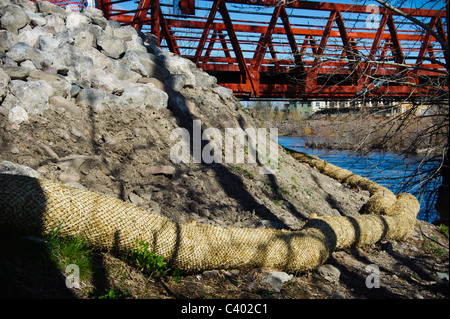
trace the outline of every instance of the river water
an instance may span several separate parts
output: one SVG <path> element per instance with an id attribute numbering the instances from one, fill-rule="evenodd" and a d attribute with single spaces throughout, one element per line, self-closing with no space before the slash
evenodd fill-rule
<path id="1" fill-rule="evenodd" d="M 406 192 L 414 194 L 419 200 L 421 207 L 418 218 L 432 223 L 437 217 L 437 213 L 434 207 L 436 191 L 440 184 L 440 178 L 426 179 L 427 172 L 436 171 L 437 164 L 428 163 L 424 164 L 422 161 L 425 157 L 416 155 L 405 157 L 395 153 L 379 152 L 372 152 L 368 155 L 362 156 L 352 151 L 305 148 L 304 143 L 305 139 L 301 137 L 278 137 L 278 143 L 282 146 L 297 151 L 313 155 L 339 167 L 349 170 L 358 175 L 368 178 L 389 189 L 395 193 Z"/>

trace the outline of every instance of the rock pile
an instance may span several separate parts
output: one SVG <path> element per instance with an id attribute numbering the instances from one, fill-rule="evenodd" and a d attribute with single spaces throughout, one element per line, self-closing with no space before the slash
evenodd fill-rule
<path id="1" fill-rule="evenodd" d="M 182 127 L 192 130 L 194 120 L 200 120 L 202 129 L 217 128 L 222 133 L 228 128 L 264 127 L 249 115 L 229 89 L 219 86 L 216 79 L 198 68 L 190 61 L 157 47 L 153 35 L 138 32 L 130 26 L 120 26 L 117 21 L 105 19 L 100 9 L 88 8 L 81 14 L 45 1 L 0 0 L 0 161 L 6 161 L 30 167 L 43 176 L 68 185 L 92 190 L 122 199 L 181 222 L 195 221 L 224 226 L 300 228 L 311 213 L 330 215 L 341 214 L 356 214 L 367 199 L 367 194 L 357 193 L 295 161 L 283 151 L 279 150 L 280 164 L 276 177 L 259 174 L 259 164 L 243 163 L 208 165 L 193 163 L 175 165 L 170 159 L 171 148 L 177 141 L 169 139 L 173 130 Z M 335 192 L 341 204 L 337 206 L 328 197 Z"/>
<path id="2" fill-rule="evenodd" d="M 8 115 L 9 121 L 18 125 L 28 120 L 28 113 L 39 113 L 56 106 L 76 109 L 80 103 L 85 103 L 96 112 L 118 109 L 145 108 L 150 107 L 156 109 L 167 108 L 169 102 L 175 107 L 185 112 L 193 112 L 192 105 L 177 95 L 177 91 L 184 87 L 211 88 L 216 85 L 216 79 L 197 69 L 193 63 L 158 48 L 153 42 L 151 36 L 140 34 L 130 26 L 121 27 L 117 21 L 104 19 L 102 11 L 88 6 L 83 14 L 74 12 L 45 1 L 30 2 L 26 0 L 2 0 L 0 11 L 0 51 L 2 67 L 0 71 L 0 98 L 3 99 L 1 112 Z M 232 95 L 221 87 L 217 92 Z"/>

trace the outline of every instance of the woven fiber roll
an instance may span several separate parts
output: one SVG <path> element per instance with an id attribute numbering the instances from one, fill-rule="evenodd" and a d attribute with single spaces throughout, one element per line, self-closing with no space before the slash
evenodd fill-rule
<path id="1" fill-rule="evenodd" d="M 323 174 L 328 176 L 342 183 L 352 187 L 356 187 L 363 190 L 369 191 L 370 197 L 369 201 L 364 205 L 362 213 L 371 214 L 371 213 L 380 214 L 392 214 L 391 210 L 397 199 L 396 195 L 386 188 L 368 179 L 355 174 L 350 171 L 328 163 L 327 162 L 316 157 L 308 154 L 291 151 L 291 156 L 301 162 L 309 164 Z"/>
<path id="2" fill-rule="evenodd" d="M 52 181 L 17 175 L 0 174 L 0 228 L 4 231 L 38 235 L 48 233 L 54 229 L 60 228 L 59 235 L 83 236 L 91 245 L 100 249 L 126 251 L 137 246 L 137 239 L 149 243 L 149 250 L 161 256 L 173 266 L 178 267 L 189 273 L 209 269 L 264 267 L 278 268 L 290 272 L 301 272 L 313 270 L 325 262 L 335 249 L 353 246 L 371 244 L 381 240 L 403 239 L 412 231 L 419 208 L 419 203 L 415 197 L 408 194 L 395 195 L 391 204 L 391 193 L 379 186 L 375 186 L 363 179 L 361 185 L 368 185 L 373 188 L 375 199 L 372 208 L 377 206 L 380 211 L 389 215 L 366 214 L 355 218 L 343 217 L 323 217 L 311 219 L 301 231 L 289 231 L 270 229 L 229 228 L 206 225 L 180 224 L 158 215 L 147 212 L 133 205 L 114 198 L 92 192 L 68 187 Z M 348 170 L 341 175 L 349 177 Z M 333 172 L 340 168 L 331 167 Z M 387 193 L 390 200 L 384 200 Z M 378 197 L 384 192 L 384 197 Z"/>
<path id="3" fill-rule="evenodd" d="M 325 261 L 334 247 L 335 240 L 330 241 L 328 233 L 333 231 L 327 226 L 315 227 L 299 232 L 265 229 L 227 228 L 204 225 L 179 224 L 164 217 L 149 213 L 133 205 L 114 198 L 83 190 L 69 187 L 52 181 L 23 176 L 0 174 L 0 227 L 11 232 L 40 235 L 48 233 L 56 228 L 60 228 L 59 236 L 83 236 L 92 246 L 102 249 L 124 251 L 137 247 L 137 240 L 141 240 L 150 244 L 149 249 L 173 265 L 187 271 L 195 271 L 218 268 L 253 267 L 275 267 L 294 271 L 314 269 Z"/>
<path id="4" fill-rule="evenodd" d="M 335 249 L 341 249 L 354 246 L 363 246 L 373 244 L 382 240 L 404 240 L 414 228 L 417 212 L 420 210 L 419 203 L 415 197 L 409 194 L 404 193 L 398 195 L 397 199 L 394 205 L 390 210 L 396 214 L 390 215 L 365 214 L 357 217 L 337 216 L 330 216 L 316 217 L 309 221 L 308 225 L 313 224 L 318 220 L 323 221 L 332 228 L 337 239 L 336 245 Z"/>

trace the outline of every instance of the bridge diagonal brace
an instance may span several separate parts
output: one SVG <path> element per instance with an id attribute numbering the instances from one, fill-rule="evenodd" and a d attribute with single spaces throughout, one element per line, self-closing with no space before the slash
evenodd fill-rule
<path id="1" fill-rule="evenodd" d="M 330 35 L 331 31 L 333 25 L 335 20 L 336 20 L 337 12 L 336 10 L 332 11 L 331 12 L 324 30 L 323 35 L 321 41 L 317 50 L 317 55 L 315 58 L 314 62 L 316 65 L 320 62 Z"/>
<path id="2" fill-rule="evenodd" d="M 290 25 L 288 17 L 286 10 L 284 6 L 279 6 L 281 7 L 280 16 L 282 20 L 286 35 L 292 52 L 294 56 L 295 63 L 302 68 L 302 71 L 304 69 L 303 60 L 302 62 L 302 57 L 299 53 L 299 52 L 291 25 Z"/>
<path id="3" fill-rule="evenodd" d="M 167 45 L 170 51 L 178 55 L 181 55 L 179 48 L 167 23 L 161 10 L 158 7 L 159 15 L 159 19 L 161 31 L 165 39 L 166 39 Z"/>
<path id="4" fill-rule="evenodd" d="M 317 55 L 317 44 L 313 36 L 311 35 L 306 35 L 301 48 L 300 51 L 300 58 L 302 58 L 303 54 L 305 54 L 307 46 L 309 41 L 313 55 Z"/>
<path id="5" fill-rule="evenodd" d="M 423 39 L 416 63 L 416 66 L 421 66 L 424 60 L 422 59 L 425 57 L 426 53 L 428 50 L 431 40 L 431 33 L 427 31 Z M 428 26 L 432 31 L 436 26 L 437 22 L 440 17 L 439 15 L 432 17 L 430 22 Z M 418 69 L 415 69 L 415 72 L 418 73 Z"/>
<path id="6" fill-rule="evenodd" d="M 210 57 L 210 55 L 216 42 L 217 34 L 217 30 L 215 30 L 208 45 L 208 47 L 205 53 L 205 57 Z M 204 61 L 203 63 L 205 63 Z"/>
<path id="7" fill-rule="evenodd" d="M 436 29 L 440 37 L 443 38 L 446 43 L 448 43 L 448 38 L 444 28 L 444 26 L 442 22 L 442 18 L 439 18 L 436 23 Z M 448 51 L 443 48 L 444 55 L 445 59 L 447 65 L 449 65 L 449 60 Z"/>
<path id="8" fill-rule="evenodd" d="M 341 12 L 337 10 L 336 15 L 336 21 L 344 48 L 344 52 L 346 57 L 350 61 L 348 65 L 350 67 L 352 74 L 352 78 L 354 79 L 354 83 L 358 81 L 359 73 L 360 75 L 361 71 L 359 64 L 360 63 L 356 63 L 357 59 L 355 52 L 356 52 L 356 48 L 353 44 L 349 36 L 345 27 L 343 18 Z"/>
<path id="9" fill-rule="evenodd" d="M 203 63 L 207 63 L 207 58 L 211 57 L 210 56 L 217 39 L 218 38 L 221 44 L 223 50 L 226 57 L 227 58 L 231 59 L 231 56 L 229 52 L 230 50 L 227 45 L 223 32 L 219 29 L 214 31 L 204 56 L 206 59 L 203 60 Z M 229 64 L 233 64 L 230 61 Z"/>
<path id="10" fill-rule="evenodd" d="M 398 35 L 393 18 L 391 14 L 389 14 L 387 20 L 387 22 L 391 38 L 392 45 L 391 43 L 391 45 L 394 57 L 394 61 L 399 64 L 404 64 L 405 60 L 401 46 L 398 36 Z M 399 71 L 403 69 L 402 67 L 399 67 Z"/>
<path id="11" fill-rule="evenodd" d="M 368 61 L 366 62 L 366 66 L 360 79 L 363 82 L 362 85 L 365 86 L 369 85 L 369 78 L 375 57 L 380 45 L 383 33 L 385 29 L 388 19 L 388 14 L 384 14 L 381 20 L 372 44 L 372 46 L 368 56 Z"/>
<path id="12" fill-rule="evenodd" d="M 224 49 L 224 53 L 227 58 L 231 58 L 231 56 L 229 52 L 230 50 L 227 45 L 227 43 L 225 39 L 225 35 L 223 34 L 222 30 L 219 30 L 217 31 L 219 39 L 223 49 Z"/>
<path id="13" fill-rule="evenodd" d="M 275 60 L 274 65 L 278 66 L 279 64 L 280 66 L 280 62 L 276 61 L 277 59 L 278 61 L 277 53 L 272 42 L 270 41 L 268 44 L 269 49 L 272 59 L 274 59 Z"/>
<path id="14" fill-rule="evenodd" d="M 271 41 L 272 35 L 282 7 L 280 6 L 275 7 L 266 33 L 262 35 L 260 40 L 257 46 L 252 60 L 252 64 L 255 71 L 259 71 L 262 62 L 266 53 L 269 42 Z"/>
<path id="15" fill-rule="evenodd" d="M 151 11 L 154 19 L 155 15 L 153 12 L 155 7 L 159 9 L 159 0 L 141 0 L 138 5 L 137 10 L 134 16 L 131 26 L 135 29 L 139 31 L 141 30 L 144 23 L 146 17 L 150 8 L 152 9 Z M 152 20 L 152 33 L 156 35 L 158 35 L 153 32 L 154 30 L 156 27 L 159 31 L 159 22 L 157 18 L 156 20 Z M 154 27 L 155 23 L 157 26 Z"/>
<path id="16" fill-rule="evenodd" d="M 344 46 L 344 50 L 349 60 L 353 60 L 355 59 L 354 52 L 351 42 L 345 27 L 344 22 L 342 15 L 340 11 L 336 11 L 336 20 L 339 30 L 341 37 L 342 42 Z"/>
<path id="17" fill-rule="evenodd" d="M 330 36 L 333 25 L 337 15 L 337 10 L 331 11 L 326 25 L 324 29 L 320 43 L 316 50 L 313 65 L 310 70 L 307 74 L 307 78 L 306 82 L 310 85 L 317 85 L 317 76 L 320 66 L 323 55 L 325 51 L 326 45 Z"/>
<path id="18" fill-rule="evenodd" d="M 215 18 L 215 16 L 218 10 L 219 6 L 224 0 L 216 0 L 213 4 L 210 11 L 209 15 L 203 30 L 202 35 L 199 42 L 193 61 L 197 66 L 199 65 L 199 61 L 203 51 L 207 38 L 208 38 L 211 26 Z"/>
<path id="19" fill-rule="evenodd" d="M 243 83 L 245 83 L 247 91 L 251 91 L 253 95 L 257 96 L 259 92 L 259 88 L 255 82 L 259 82 L 259 79 L 252 80 L 256 75 L 257 77 L 258 72 L 251 73 L 247 65 L 241 49 L 239 43 L 237 36 L 233 27 L 233 25 L 224 1 L 222 0 L 218 0 L 219 6 L 219 10 L 223 20 L 224 24 L 232 45 L 241 74 L 243 78 Z"/>
<path id="20" fill-rule="evenodd" d="M 386 41 L 381 51 L 380 58 L 379 56 L 379 61 L 383 61 L 386 57 L 388 47 L 390 46 L 388 42 Z"/>

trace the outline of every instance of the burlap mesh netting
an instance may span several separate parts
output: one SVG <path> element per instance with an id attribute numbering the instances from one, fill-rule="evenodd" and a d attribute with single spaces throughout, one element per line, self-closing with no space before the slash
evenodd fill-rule
<path id="1" fill-rule="evenodd" d="M 102 249 L 126 251 L 137 246 L 137 239 L 149 243 L 149 248 L 156 254 L 161 256 L 173 266 L 179 267 L 185 271 L 192 272 L 210 269 L 264 267 L 278 268 L 290 272 L 302 272 L 312 270 L 323 264 L 335 249 L 372 244 L 382 240 L 396 240 L 405 238 L 413 229 L 420 204 L 415 197 L 409 194 L 401 194 L 397 196 L 385 188 L 371 181 L 312 156 L 299 153 L 291 153 L 297 160 L 308 163 L 323 173 L 343 183 L 370 191 L 371 197 L 365 207 L 365 213 L 357 217 L 320 217 L 312 218 L 301 231 L 291 231 L 268 229 L 230 228 L 199 224 L 181 224 L 143 210 L 133 205 L 114 198 L 83 190 L 72 188 L 47 180 L 15 175 L 0 174 L 0 227 L 5 231 L 32 234 L 43 234 L 60 227 L 60 235 L 81 235 L 93 246 Z"/>

